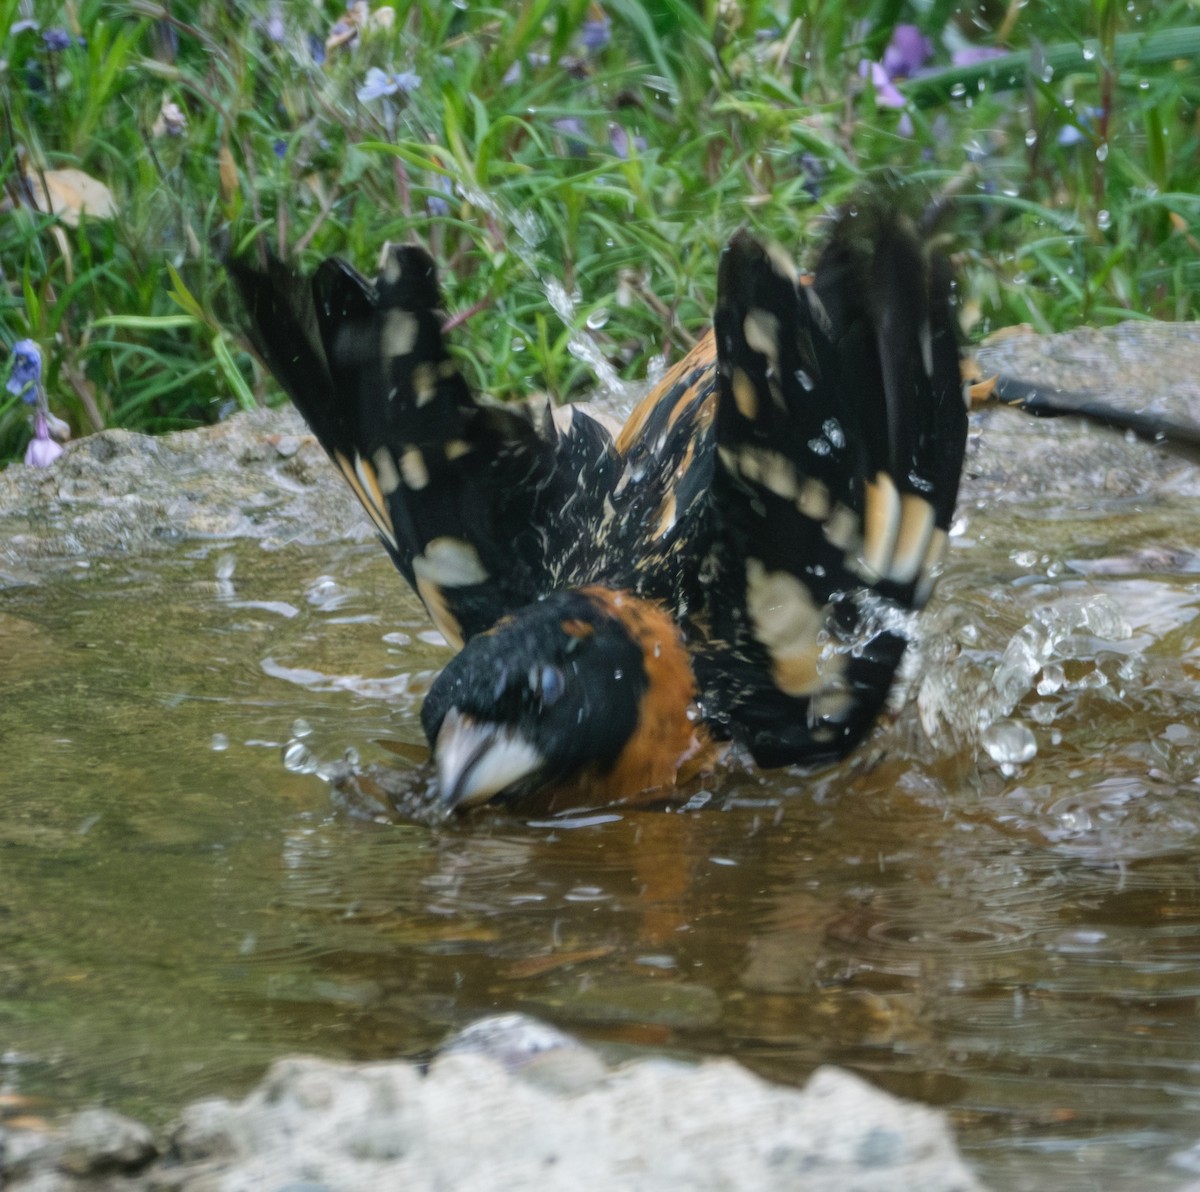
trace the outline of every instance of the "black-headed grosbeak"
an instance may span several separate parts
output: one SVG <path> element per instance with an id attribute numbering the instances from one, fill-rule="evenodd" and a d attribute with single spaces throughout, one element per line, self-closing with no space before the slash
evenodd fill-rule
<path id="1" fill-rule="evenodd" d="M 906 645 L 906 611 L 924 605 L 943 556 L 961 472 L 967 424 L 946 261 L 930 253 L 911 221 L 884 202 L 862 203 L 840 216 L 807 284 L 784 253 L 739 232 L 721 255 L 714 329 L 648 393 L 617 433 L 578 405 L 544 412 L 480 402 L 470 393 L 443 340 L 436 265 L 420 247 L 388 246 L 373 285 L 340 260 L 326 260 L 310 280 L 272 259 L 264 270 L 236 261 L 229 266 L 249 316 L 251 339 L 367 510 L 391 556 L 457 654 L 435 680 L 421 712 L 438 770 L 438 796 L 444 808 L 465 808 L 490 800 L 619 801 L 671 790 L 708 763 L 722 742 L 736 741 L 762 766 L 827 763 L 846 754 L 866 735 L 885 701 Z"/>

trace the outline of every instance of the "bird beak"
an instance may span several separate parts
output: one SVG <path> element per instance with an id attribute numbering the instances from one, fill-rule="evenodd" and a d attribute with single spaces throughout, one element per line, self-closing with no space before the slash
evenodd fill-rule
<path id="1" fill-rule="evenodd" d="M 469 807 L 482 803 L 519 782 L 542 767 L 544 760 L 538 750 L 516 730 L 492 723 L 476 721 L 452 707 L 443 720 L 434 749 L 439 781 L 439 801 L 447 808 Z"/>

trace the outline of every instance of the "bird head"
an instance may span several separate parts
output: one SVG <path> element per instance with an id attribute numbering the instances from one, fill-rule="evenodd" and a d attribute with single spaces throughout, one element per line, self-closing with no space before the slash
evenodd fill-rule
<path id="1" fill-rule="evenodd" d="M 694 748 L 694 684 L 678 629 L 656 605 L 600 587 L 558 592 L 507 617 L 488 632 L 472 638 L 435 680 L 422 709 L 422 725 L 433 747 L 438 772 L 440 801 L 446 808 L 466 808 L 495 799 L 523 798 L 575 787 L 574 797 L 616 801 L 674 782 L 680 757 Z"/>

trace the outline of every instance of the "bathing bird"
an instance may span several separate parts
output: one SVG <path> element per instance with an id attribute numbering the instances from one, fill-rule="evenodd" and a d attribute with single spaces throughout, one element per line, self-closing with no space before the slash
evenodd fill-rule
<path id="1" fill-rule="evenodd" d="M 801 275 L 784 250 L 739 231 L 721 252 L 713 326 L 648 392 L 621 426 L 580 406 L 498 404 L 472 394 L 445 340 L 437 267 L 423 247 L 388 245 L 372 282 L 339 259 L 327 259 L 309 277 L 272 257 L 229 262 L 252 342 L 370 516 L 386 550 L 456 654 L 434 680 L 420 714 L 437 769 L 435 802 L 449 812 L 492 801 L 553 807 L 668 797 L 734 746 L 762 767 L 825 765 L 848 754 L 862 741 L 885 706 L 914 624 L 940 570 L 959 485 L 967 428 L 950 267 L 915 221 L 887 194 L 862 199 L 833 217 L 810 274 Z"/>

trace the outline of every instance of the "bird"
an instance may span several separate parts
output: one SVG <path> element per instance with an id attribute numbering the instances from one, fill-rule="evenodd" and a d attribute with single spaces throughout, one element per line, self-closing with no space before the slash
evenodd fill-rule
<path id="1" fill-rule="evenodd" d="M 855 750 L 875 725 L 943 561 L 962 470 L 967 424 L 951 266 L 923 223 L 887 192 L 859 197 L 834 214 L 810 274 L 802 274 L 785 250 L 742 229 L 720 251 L 713 327 L 646 394 L 622 425 L 577 405 L 494 403 L 471 392 L 445 340 L 437 265 L 425 249 L 412 243 L 385 245 L 373 282 L 338 257 L 324 260 L 310 277 L 267 253 L 227 261 L 250 342 L 292 400 L 374 523 L 384 547 L 455 654 L 432 683 L 419 714 L 437 772 L 431 799 L 444 815 L 494 803 L 522 808 L 634 803 L 669 798 L 736 749 L 762 768 L 828 765 Z"/>

